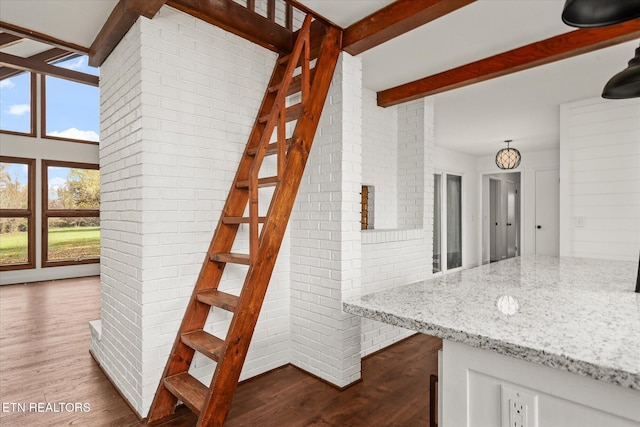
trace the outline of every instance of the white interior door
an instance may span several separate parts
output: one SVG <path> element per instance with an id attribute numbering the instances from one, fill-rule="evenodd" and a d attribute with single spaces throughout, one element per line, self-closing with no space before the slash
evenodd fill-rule
<path id="1" fill-rule="evenodd" d="M 536 223 L 535 238 L 535 253 L 539 255 L 544 255 L 559 256 L 559 170 L 545 170 L 543 171 L 536 171 L 535 178 L 535 219 Z"/>

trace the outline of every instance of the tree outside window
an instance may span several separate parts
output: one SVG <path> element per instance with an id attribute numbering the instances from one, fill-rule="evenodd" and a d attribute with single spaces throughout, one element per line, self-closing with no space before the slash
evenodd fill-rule
<path id="1" fill-rule="evenodd" d="M 100 196 L 100 181 L 98 165 L 50 161 L 43 161 L 43 188 L 47 188 L 43 193 L 43 254 L 44 266 L 54 266 L 98 262 L 100 253 L 100 222 L 99 218 Z"/>
<path id="2" fill-rule="evenodd" d="M 35 253 L 34 249 L 35 239 L 34 216 L 35 194 L 34 184 L 35 176 L 35 160 L 20 158 L 0 156 L 0 270 L 7 270 L 31 268 L 35 267 Z"/>

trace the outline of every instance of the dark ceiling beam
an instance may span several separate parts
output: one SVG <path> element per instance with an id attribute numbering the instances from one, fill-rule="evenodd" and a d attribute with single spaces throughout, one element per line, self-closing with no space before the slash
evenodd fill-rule
<path id="1" fill-rule="evenodd" d="M 140 16 L 152 19 L 166 2 L 166 0 L 120 0 L 116 5 L 107 20 L 94 40 L 89 50 L 89 65 L 96 67 L 100 67 Z"/>
<path id="2" fill-rule="evenodd" d="M 29 58 L 24 58 L 0 52 L 0 66 L 8 67 L 23 71 L 28 71 L 56 77 L 68 80 L 95 86 L 99 86 L 99 80 L 97 76 L 71 70 L 49 64 L 45 62 L 36 60 Z"/>
<path id="3" fill-rule="evenodd" d="M 168 0 L 167 5 L 175 8 L 226 30 L 275 52 L 290 52 L 293 45 L 292 31 L 281 26 L 231 0 Z"/>
<path id="4" fill-rule="evenodd" d="M 397 0 L 344 29 L 343 49 L 352 55 L 357 55 L 416 28 L 450 13 L 475 1 L 476 0 Z"/>
<path id="5" fill-rule="evenodd" d="M 29 59 L 34 60 L 40 62 L 48 63 L 65 57 L 74 54 L 66 50 L 61 49 L 57 48 L 54 48 L 34 55 L 29 57 Z M 15 68 L 5 67 L 0 67 L 0 80 L 6 79 L 19 74 L 23 72 L 22 70 L 16 70 Z"/>
<path id="6" fill-rule="evenodd" d="M 609 27 L 580 29 L 556 36 L 499 54 L 405 84 L 377 92 L 378 106 L 386 107 L 447 91 L 546 64 L 583 54 L 639 38 L 640 34 L 640 19 L 630 21 Z"/>
<path id="7" fill-rule="evenodd" d="M 22 40 L 23 40 L 23 38 L 12 34 L 6 33 L 0 33 L 0 47 L 7 47 L 5 46 L 11 45 Z"/>
<path id="8" fill-rule="evenodd" d="M 90 51 L 88 48 L 72 43 L 61 40 L 54 37 L 21 27 L 2 21 L 0 21 L 0 30 L 18 37 L 29 39 L 50 45 L 54 47 L 81 54 L 86 54 Z"/>

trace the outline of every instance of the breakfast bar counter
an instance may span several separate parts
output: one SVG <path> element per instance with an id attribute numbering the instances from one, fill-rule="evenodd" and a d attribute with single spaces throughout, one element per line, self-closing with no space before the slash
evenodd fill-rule
<path id="1" fill-rule="evenodd" d="M 640 421 L 640 294 L 634 292 L 638 262 L 557 257 L 523 256 L 489 264 L 362 296 L 342 303 L 345 312 L 439 337 L 458 349 L 464 346 L 507 357 L 496 363 L 509 363 L 513 359 L 552 368 L 553 372 L 564 371 L 595 380 L 595 387 L 606 386 L 623 392 L 637 408 L 624 413 L 631 420 Z"/>

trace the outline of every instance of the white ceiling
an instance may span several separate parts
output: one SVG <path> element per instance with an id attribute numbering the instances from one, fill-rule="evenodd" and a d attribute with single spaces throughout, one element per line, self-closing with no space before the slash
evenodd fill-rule
<path id="1" fill-rule="evenodd" d="M 573 58 L 436 95 L 436 145 L 476 155 L 490 155 L 503 146 L 502 140 L 513 139 L 512 145 L 524 152 L 558 148 L 559 107 L 561 103 L 598 96 L 609 77 L 625 67 L 638 43 L 634 41 Z M 385 89 L 575 29 L 562 24 L 560 14 L 565 0 L 479 0 L 472 4 L 361 54 L 364 85 L 373 90 Z M 118 0 L 0 0 L 0 20 L 89 47 Z M 344 27 L 389 4 L 393 0 L 299 0 L 304 4 L 336 23 Z"/>
<path id="2" fill-rule="evenodd" d="M 512 145 L 524 152 L 557 148 L 559 144 L 559 105 L 567 102 L 600 96 L 602 88 L 609 78 L 626 67 L 638 44 L 634 41 L 565 60 L 436 95 L 436 145 L 475 155 L 491 155 L 504 146 L 503 140 L 513 139 Z M 562 23 L 560 16 L 565 0 L 480 0 L 361 54 L 363 62 L 364 86 L 377 91 L 408 82 L 576 29 Z M 306 5 L 339 25 L 346 26 L 391 2 L 382 0 L 300 0 Z"/>

